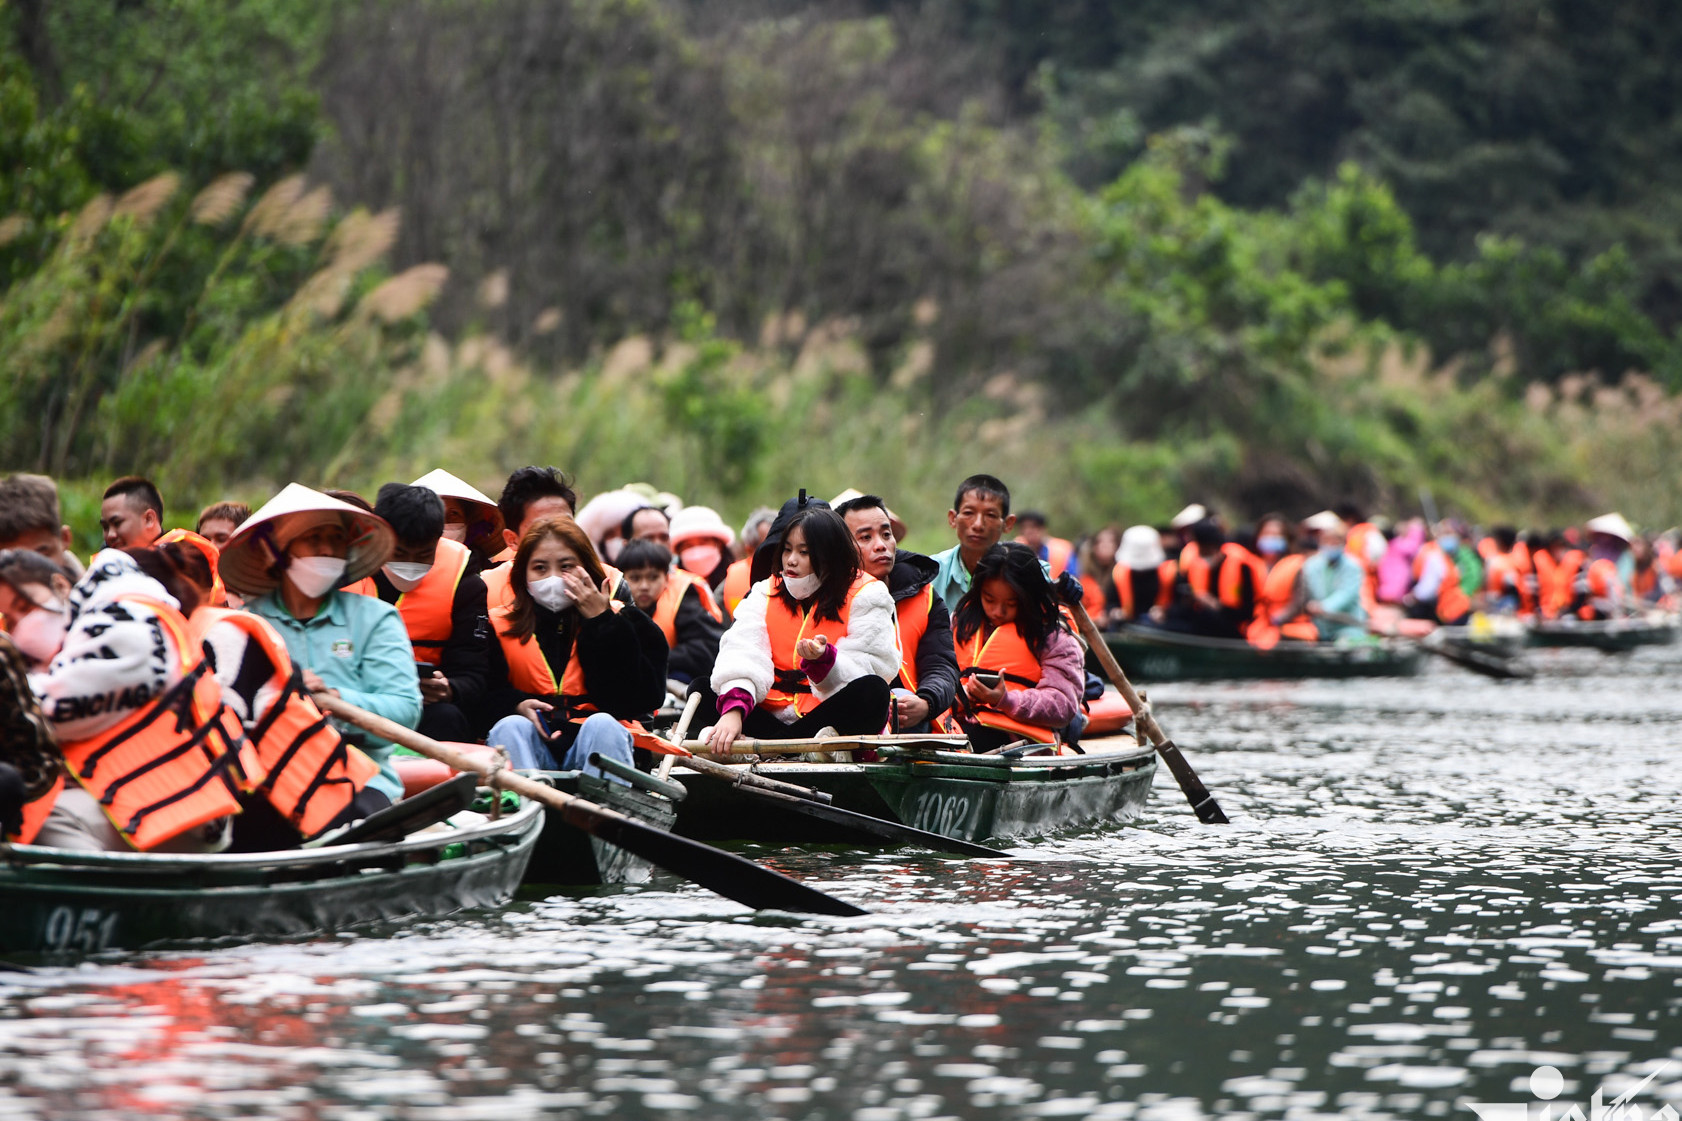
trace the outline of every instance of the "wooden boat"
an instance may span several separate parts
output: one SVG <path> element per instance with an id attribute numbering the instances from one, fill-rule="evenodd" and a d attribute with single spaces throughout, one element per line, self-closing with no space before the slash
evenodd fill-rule
<path id="1" fill-rule="evenodd" d="M 198 855 L 78 851 L 30 845 L 6 845 L 0 867 L 0 953 L 92 952 L 192 939 L 296 936 L 387 920 L 435 917 L 470 908 L 497 906 L 513 897 L 544 824 L 543 807 L 529 802 L 500 818 L 467 828 L 415 834 L 395 843 L 352 844 L 261 853 Z"/>
<path id="2" fill-rule="evenodd" d="M 1086 754 L 1010 757 L 943 750 L 898 750 L 883 746 L 880 761 L 819 763 L 790 760 L 753 764 L 753 773 L 829 793 L 837 807 L 976 843 L 1129 821 L 1142 811 L 1157 767 L 1155 752 L 1124 735 L 1082 742 Z M 679 763 L 670 776 L 685 785 L 689 796 L 678 805 L 676 832 L 703 841 L 741 840 L 784 843 L 880 844 L 861 832 L 802 815 L 715 778 L 699 775 Z"/>
<path id="3" fill-rule="evenodd" d="M 1641 646 L 1673 644 L 1677 639 L 1678 625 L 1676 616 L 1660 615 L 1590 622 L 1572 618 L 1542 621 L 1532 624 L 1529 637 L 1531 645 L 1544 648 L 1585 647 L 1613 653 L 1629 651 Z"/>
<path id="4" fill-rule="evenodd" d="M 1295 642 L 1286 640 L 1267 650 L 1243 641 L 1202 637 L 1146 627 L 1126 626 L 1105 635 L 1106 643 L 1130 679 L 1147 682 L 1190 680 L 1332 678 L 1407 676 L 1418 674 L 1427 655 L 1414 642 L 1385 639 L 1356 644 Z"/>

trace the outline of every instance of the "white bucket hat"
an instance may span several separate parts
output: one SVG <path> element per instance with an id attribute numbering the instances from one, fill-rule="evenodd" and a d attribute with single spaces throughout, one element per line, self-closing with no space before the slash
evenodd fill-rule
<path id="1" fill-rule="evenodd" d="M 673 550 L 678 551 L 686 542 L 709 539 L 718 540 L 726 549 L 734 544 L 735 536 L 733 532 L 716 511 L 709 507 L 696 505 L 683 507 L 672 517 L 670 527 L 670 543 Z"/>
<path id="2" fill-rule="evenodd" d="M 453 499 L 463 503 L 482 508 L 478 511 L 479 519 L 492 523 L 494 533 L 501 530 L 502 524 L 499 507 L 496 501 L 458 477 L 441 468 L 432 471 L 413 481 L 410 486 L 430 488 L 442 498 Z"/>
<path id="3" fill-rule="evenodd" d="M 1635 531 L 1628 521 L 1619 513 L 1614 512 L 1596 517 L 1586 522 L 1584 528 L 1594 534 L 1602 534 L 1620 539 L 1627 544 L 1635 537 Z"/>
<path id="4" fill-rule="evenodd" d="M 1134 525 L 1123 533 L 1117 552 L 1117 562 L 1134 571 L 1154 570 L 1167 559 L 1160 536 L 1156 529 L 1148 525 Z"/>
<path id="5" fill-rule="evenodd" d="M 1304 528 L 1317 533 L 1346 528 L 1342 519 L 1332 511 L 1324 510 L 1304 520 L 1303 524 Z"/>
<path id="6" fill-rule="evenodd" d="M 339 586 L 343 587 L 371 575 L 388 560 L 395 546 L 395 533 L 385 521 L 374 514 L 297 483 L 289 484 L 242 524 L 221 551 L 219 571 L 226 586 L 249 600 L 277 588 L 287 546 L 300 535 L 322 525 L 341 524 L 349 537 L 346 569 Z"/>
<path id="7" fill-rule="evenodd" d="M 608 537 L 617 533 L 626 516 L 639 509 L 653 505 L 647 495 L 627 488 L 597 494 L 578 511 L 575 519 L 599 553 Z"/>

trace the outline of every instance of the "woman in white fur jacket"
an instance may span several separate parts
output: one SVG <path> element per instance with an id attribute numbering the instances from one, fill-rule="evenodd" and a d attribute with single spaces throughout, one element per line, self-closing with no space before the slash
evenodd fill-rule
<path id="1" fill-rule="evenodd" d="M 891 682 L 899 671 L 901 658 L 894 605 L 887 586 L 862 571 L 853 539 L 842 520 L 822 503 L 812 502 L 785 509 L 761 550 L 781 551 L 778 571 L 757 582 L 736 610 L 733 626 L 724 634 L 708 690 L 702 696 L 716 705 L 718 722 L 702 735 L 714 750 L 727 750 L 741 734 L 761 739 L 803 739 L 829 728 L 842 735 L 879 734 L 887 721 Z"/>

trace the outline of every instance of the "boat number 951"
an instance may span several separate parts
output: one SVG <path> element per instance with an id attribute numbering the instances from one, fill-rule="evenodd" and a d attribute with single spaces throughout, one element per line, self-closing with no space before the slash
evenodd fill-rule
<path id="1" fill-rule="evenodd" d="M 50 951 L 75 951 L 90 952 L 105 949 L 113 937 L 120 912 L 94 908 L 76 908 L 68 906 L 60 906 L 53 909 L 47 917 L 43 934 L 43 948 Z"/>

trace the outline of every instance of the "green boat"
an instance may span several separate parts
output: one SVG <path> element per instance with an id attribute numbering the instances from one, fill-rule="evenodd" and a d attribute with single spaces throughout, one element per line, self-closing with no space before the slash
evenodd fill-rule
<path id="1" fill-rule="evenodd" d="M 1671 615 L 1657 618 L 1632 618 L 1590 622 L 1571 618 L 1538 622 L 1532 625 L 1530 632 L 1530 645 L 1546 648 L 1580 647 L 1597 649 L 1609 653 L 1627 652 L 1642 646 L 1670 645 L 1676 641 L 1678 630 L 1677 619 Z"/>
<path id="2" fill-rule="evenodd" d="M 565 822 L 560 811 L 550 808 L 523 878 L 525 887 L 582 886 L 647 883 L 654 869 L 650 863 Z M 677 813 L 677 804 L 660 794 L 636 789 L 577 771 L 528 772 L 531 776 L 555 788 L 619 812 L 662 830 L 670 831 Z"/>
<path id="3" fill-rule="evenodd" d="M 416 834 L 394 843 L 366 843 L 260 853 L 196 855 L 80 851 L 28 845 L 0 846 L 0 954 L 85 953 L 204 938 L 260 938 L 294 936 L 389 920 L 436 917 L 464 909 L 497 906 L 510 899 L 520 883 L 544 822 L 543 807 L 529 802 L 499 818 L 466 828 Z"/>
<path id="4" fill-rule="evenodd" d="M 1012 758 L 947 751 L 909 751 L 868 763 L 822 763 L 787 761 L 753 764 L 753 773 L 828 793 L 837 807 L 976 843 L 1124 822 L 1139 816 L 1157 768 L 1155 753 L 1123 735 L 1087 743 L 1087 754 Z M 723 781 L 687 770 L 680 763 L 670 776 L 684 785 L 689 795 L 678 806 L 675 832 L 698 840 L 791 843 L 880 844 L 867 834 L 792 811 Z"/>
<path id="5" fill-rule="evenodd" d="M 1427 655 L 1415 643 L 1402 640 L 1379 639 L 1353 644 L 1296 642 L 1284 639 L 1271 649 L 1262 649 L 1241 640 L 1210 638 L 1146 627 L 1128 626 L 1105 635 L 1106 643 L 1130 679 L 1147 682 L 1197 680 L 1334 678 L 1412 676 L 1419 672 Z"/>

